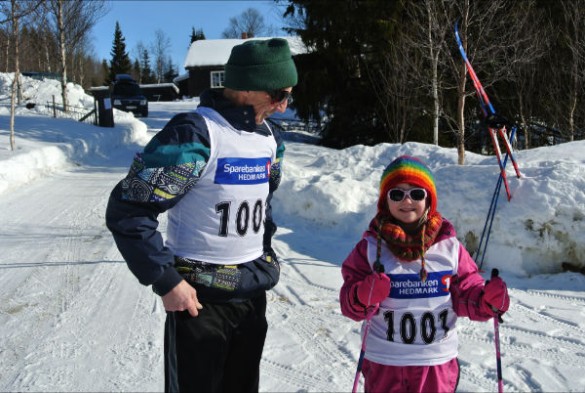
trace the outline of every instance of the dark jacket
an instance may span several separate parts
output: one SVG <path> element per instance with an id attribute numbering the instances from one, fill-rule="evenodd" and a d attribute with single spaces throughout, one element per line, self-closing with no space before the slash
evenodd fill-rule
<path id="1" fill-rule="evenodd" d="M 158 215 L 175 206 L 192 187 L 196 187 L 198 179 L 210 156 L 209 134 L 205 120 L 196 112 L 176 114 L 165 126 L 145 147 L 143 152 L 136 155 L 127 176 L 115 186 L 110 196 L 106 212 L 106 225 L 113 235 L 117 246 L 132 272 L 143 285 L 152 285 L 154 291 L 162 296 L 176 286 L 183 278 L 174 267 L 175 257 L 164 244 L 161 234 L 158 230 Z M 265 124 L 255 125 L 254 108 L 247 106 L 236 106 L 222 96 L 222 91 L 209 91 L 202 93 L 200 106 L 210 107 L 219 113 L 235 128 L 268 136 L 273 135 L 277 144 L 277 160 L 271 167 L 269 186 L 270 191 L 266 216 L 264 243 L 265 252 L 270 250 L 270 240 L 275 228 L 272 218 L 269 204 L 272 194 L 278 187 L 281 176 L 280 166 L 284 150 L 284 144 L 279 132 L 273 127 L 271 132 Z"/>

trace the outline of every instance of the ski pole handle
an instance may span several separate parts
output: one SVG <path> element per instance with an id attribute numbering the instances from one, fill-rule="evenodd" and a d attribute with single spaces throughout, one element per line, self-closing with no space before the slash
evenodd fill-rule
<path id="1" fill-rule="evenodd" d="M 497 268 L 493 268 L 491 272 L 491 278 L 494 278 L 499 276 L 499 270 Z"/>
<path id="2" fill-rule="evenodd" d="M 496 364 L 497 368 L 498 388 L 498 393 L 503 393 L 503 382 L 501 360 L 500 344 L 499 335 L 499 322 L 503 322 L 501 315 L 497 312 L 497 319 L 494 318 L 494 337 L 496 352 Z M 493 268 L 491 274 L 491 278 L 499 277 L 499 272 L 497 268 Z M 493 311 L 497 311 L 497 310 L 492 307 Z"/>
<path id="3" fill-rule="evenodd" d="M 490 307 L 496 314 L 498 322 L 502 323 L 504 322 L 500 312 L 499 311 L 499 310 L 494 307 L 490 305 Z M 499 277 L 499 271 L 497 268 L 493 268 L 491 272 L 491 277 L 492 279 L 498 277 Z M 486 285 L 488 281 L 489 282 L 488 280 L 486 283 Z"/>

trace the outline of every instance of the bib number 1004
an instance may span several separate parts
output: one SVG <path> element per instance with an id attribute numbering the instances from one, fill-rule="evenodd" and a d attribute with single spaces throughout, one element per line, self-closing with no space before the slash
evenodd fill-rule
<path id="1" fill-rule="evenodd" d="M 248 233 L 250 226 L 254 233 L 258 233 L 262 226 L 263 220 L 264 205 L 262 200 L 259 199 L 251 206 L 249 201 L 243 201 L 238 208 L 235 217 L 235 228 L 239 236 L 244 236 Z M 221 202 L 216 205 L 216 211 L 219 215 L 220 221 L 218 236 L 222 237 L 227 237 L 228 233 L 231 211 L 231 202 Z"/>

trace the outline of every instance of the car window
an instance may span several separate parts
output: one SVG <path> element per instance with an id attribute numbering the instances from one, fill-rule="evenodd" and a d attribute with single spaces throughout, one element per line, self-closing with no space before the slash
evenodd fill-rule
<path id="1" fill-rule="evenodd" d="M 135 84 L 118 83 L 114 85 L 113 93 L 114 95 L 127 96 L 136 96 L 141 94 L 140 87 L 136 84 Z"/>

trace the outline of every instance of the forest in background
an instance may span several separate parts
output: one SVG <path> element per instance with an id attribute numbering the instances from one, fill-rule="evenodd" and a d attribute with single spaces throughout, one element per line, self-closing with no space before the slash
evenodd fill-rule
<path id="1" fill-rule="evenodd" d="M 585 117 L 584 93 L 585 85 L 585 2 L 574 0 L 497 0 L 485 1 L 463 0 L 397 0 L 341 1 L 334 7 L 324 1 L 290 0 L 286 11 L 289 19 L 295 21 L 288 31 L 299 36 L 314 51 L 302 57 L 303 78 L 295 91 L 295 101 L 299 114 L 306 118 L 321 118 L 324 111 L 329 120 L 324 136 L 326 145 L 337 147 L 384 142 L 400 143 L 414 141 L 461 147 L 480 152 L 485 148 L 484 132 L 477 98 L 455 40 L 454 25 L 459 20 L 461 37 L 468 56 L 498 113 L 518 125 L 520 148 L 526 148 L 554 142 L 582 139 Z"/>
<path id="2" fill-rule="evenodd" d="M 525 148 L 584 138 L 585 107 L 583 103 L 585 84 L 585 2 L 577 0 L 493 0 L 489 1 L 467 0 L 347 0 L 341 1 L 275 0 L 282 8 L 287 34 L 300 36 L 311 51 L 296 58 L 300 75 L 299 84 L 295 89 L 295 108 L 301 118 L 322 123 L 323 145 L 339 148 L 360 144 L 420 142 L 459 147 L 460 163 L 464 163 L 464 150 L 490 153 L 474 89 L 458 50 L 454 35 L 454 22 L 459 21 L 463 45 L 497 112 L 518 126 L 518 148 Z M 61 74 L 67 69 L 67 79 L 85 87 L 106 84 L 112 71 L 113 60 L 92 58 L 89 34 L 96 19 L 108 11 L 104 1 L 33 0 L 29 1 L 2 0 L 0 7 L 0 71 L 14 71 L 15 63 L 20 58 L 20 70 L 33 70 Z M 129 59 L 132 74 L 140 80 L 164 81 L 166 74 L 181 73 L 153 50 L 158 43 L 160 48 L 169 43 L 162 32 L 156 42 L 134 51 L 135 59 Z M 67 28 L 59 30 L 58 6 L 67 11 L 60 20 Z M 204 32 L 193 29 L 192 39 L 204 39 Z M 121 31 L 113 39 L 113 48 L 124 40 Z M 19 56 L 13 56 L 17 34 L 20 42 Z M 15 8 L 19 17 L 16 28 L 12 14 Z M 229 28 L 239 27 L 233 22 Z"/>
<path id="3" fill-rule="evenodd" d="M 101 59 L 95 56 L 91 37 L 92 29 L 98 20 L 109 12 L 108 3 L 102 0 L 85 1 L 81 0 L 29 0 L 25 1 L 9 0 L 0 0 L 0 72 L 14 72 L 17 60 L 15 51 L 18 44 L 18 65 L 21 72 L 39 73 L 50 77 L 61 78 L 64 65 L 60 56 L 63 49 L 67 74 L 67 80 L 78 84 L 85 88 L 110 84 L 112 71 L 122 62 L 125 73 L 132 74 L 139 83 L 158 83 L 171 81 L 172 77 L 178 75 L 178 66 L 174 65 L 167 53 L 172 43 L 161 29 L 154 31 L 154 40 L 149 43 L 139 41 L 135 48 L 127 48 L 121 26 L 117 24 L 112 34 L 112 50 L 110 59 Z M 200 38 L 203 33 L 194 31 L 193 34 Z M 189 37 L 185 37 L 186 43 Z"/>

